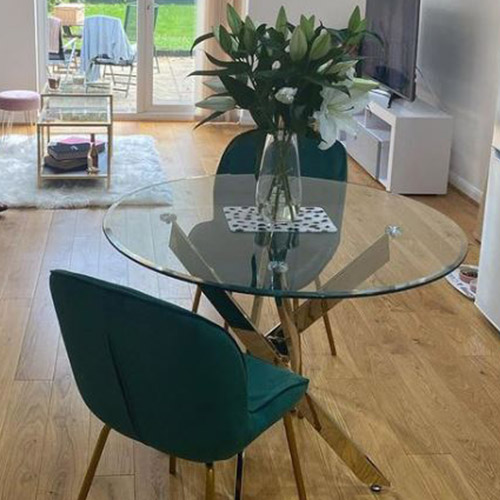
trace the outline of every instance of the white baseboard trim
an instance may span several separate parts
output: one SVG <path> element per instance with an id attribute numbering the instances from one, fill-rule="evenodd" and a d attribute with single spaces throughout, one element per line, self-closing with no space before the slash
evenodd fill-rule
<path id="1" fill-rule="evenodd" d="M 450 184 L 471 198 L 475 201 L 479 203 L 482 198 L 483 192 L 455 172 L 450 171 L 450 175 L 449 180 Z"/>

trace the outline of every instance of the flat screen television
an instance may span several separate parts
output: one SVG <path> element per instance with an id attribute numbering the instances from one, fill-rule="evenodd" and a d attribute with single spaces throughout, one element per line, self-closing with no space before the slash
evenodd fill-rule
<path id="1" fill-rule="evenodd" d="M 420 0 L 366 0 L 366 16 L 368 29 L 378 35 L 383 43 L 373 37 L 367 37 L 362 45 L 361 51 L 362 61 L 361 68 L 362 74 L 379 82 L 392 93 L 411 101 L 416 98 L 416 68 L 420 10 Z"/>

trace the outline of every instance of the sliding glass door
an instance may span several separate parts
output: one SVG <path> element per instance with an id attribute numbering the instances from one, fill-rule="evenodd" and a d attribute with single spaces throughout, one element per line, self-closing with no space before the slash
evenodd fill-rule
<path id="1" fill-rule="evenodd" d="M 194 68 L 194 60 L 190 53 L 190 48 L 196 36 L 198 21 L 198 6 L 195 0 L 81 0 L 77 2 L 52 0 L 42 0 L 44 14 L 39 17 L 39 23 L 45 23 L 39 31 L 41 37 L 39 55 L 45 59 L 46 64 L 41 64 L 41 81 L 48 74 L 64 79 L 77 79 L 83 75 L 88 80 L 102 79 L 113 82 L 115 102 L 115 112 L 126 117 L 141 116 L 170 116 L 176 118 L 192 118 L 194 107 L 194 80 L 186 77 Z"/>
<path id="2" fill-rule="evenodd" d="M 140 92 L 140 109 L 143 113 L 156 114 L 167 114 L 175 117 L 192 116 L 194 107 L 194 82 L 192 78 L 188 78 L 188 74 L 194 70 L 194 60 L 189 51 L 196 36 L 198 11 L 196 0 L 142 0 L 142 11 L 144 15 L 140 20 L 143 24 L 139 29 L 143 34 L 139 82 Z"/>

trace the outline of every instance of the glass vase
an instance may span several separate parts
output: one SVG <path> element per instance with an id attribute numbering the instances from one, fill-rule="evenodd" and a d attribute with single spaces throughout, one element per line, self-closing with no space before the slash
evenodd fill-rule
<path id="1" fill-rule="evenodd" d="M 297 135 L 280 129 L 276 134 L 268 134 L 264 146 L 256 188 L 256 205 L 259 213 L 266 223 L 271 226 L 277 223 L 289 222 L 295 220 L 300 210 L 302 199 L 302 188 L 300 170 L 300 164 Z"/>

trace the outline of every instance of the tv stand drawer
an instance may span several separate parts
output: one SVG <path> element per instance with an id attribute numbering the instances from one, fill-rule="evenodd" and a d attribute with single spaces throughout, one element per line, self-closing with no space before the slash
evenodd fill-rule
<path id="1" fill-rule="evenodd" d="M 357 136 L 347 135 L 346 144 L 347 153 L 356 161 L 371 175 L 376 179 L 380 178 L 381 169 L 383 161 L 383 157 L 386 157 L 390 142 L 389 137 L 380 137 L 380 135 L 389 135 L 390 132 L 383 130 L 373 130 L 368 128 L 360 127 L 359 126 Z"/>

